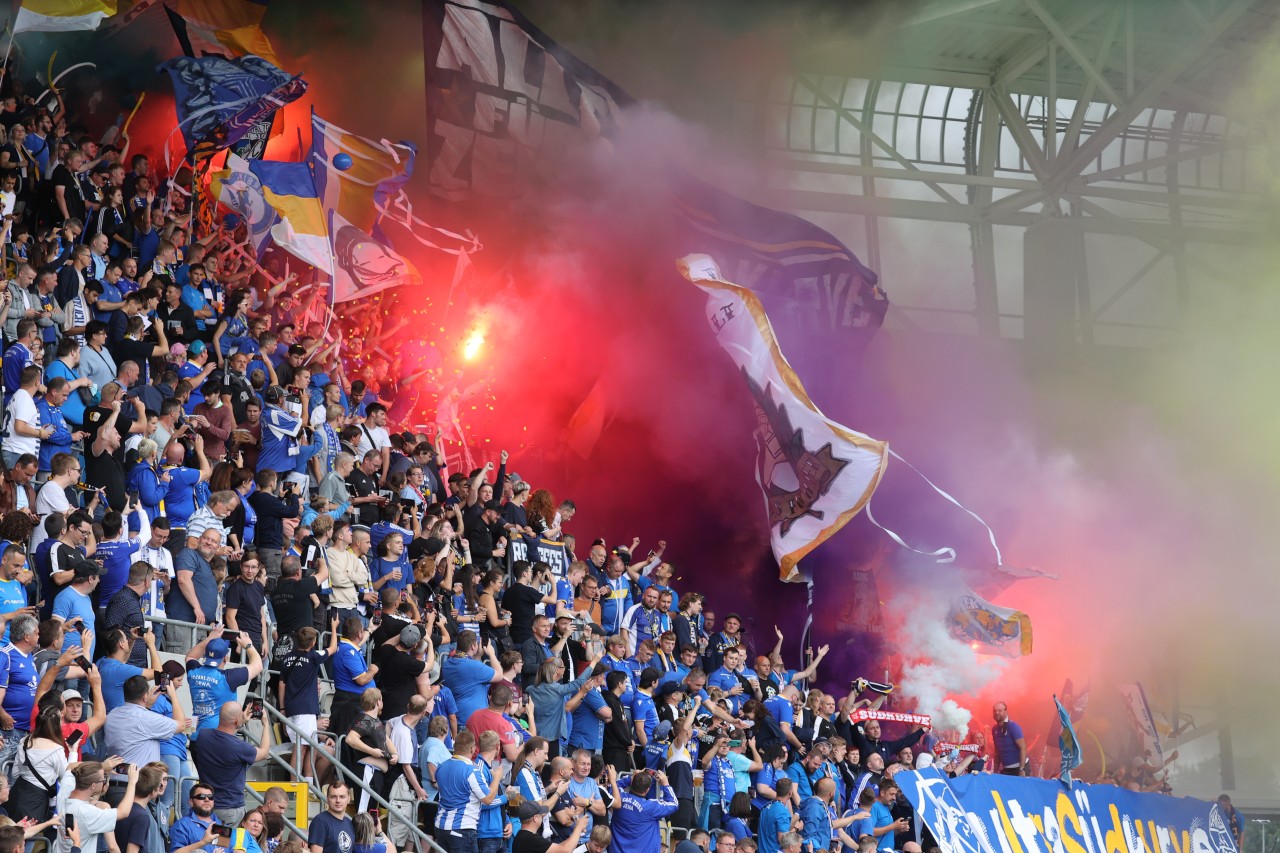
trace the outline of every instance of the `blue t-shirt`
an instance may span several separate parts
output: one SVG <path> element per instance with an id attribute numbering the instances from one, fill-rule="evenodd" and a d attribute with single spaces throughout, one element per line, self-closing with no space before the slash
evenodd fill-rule
<path id="1" fill-rule="evenodd" d="M 388 580 L 381 588 L 392 588 L 402 592 L 413 582 L 414 576 L 413 568 L 406 556 L 403 552 L 398 560 L 387 558 L 375 558 L 370 561 L 370 572 L 371 580 L 375 582 L 397 570 L 402 574 L 398 580 Z"/>
<path id="2" fill-rule="evenodd" d="M 17 580 L 0 581 L 0 614 L 7 614 L 21 609 L 28 606 L 26 590 Z M 0 641 L 7 644 L 9 636 L 9 627 L 6 621 L 3 637 Z"/>
<path id="3" fill-rule="evenodd" d="M 646 736 L 646 740 L 652 740 L 654 730 L 658 722 L 657 712 L 652 697 L 641 692 L 637 691 L 631 704 L 632 719 L 636 722 L 642 722 Z"/>
<path id="4" fill-rule="evenodd" d="M 0 650 L 0 687 L 6 688 L 2 707 L 14 720 L 16 730 L 29 731 L 38 678 L 32 655 L 25 654 L 10 643 Z"/>
<path id="5" fill-rule="evenodd" d="M 345 816 L 337 818 L 325 810 L 312 820 L 308 827 L 307 844 L 321 846 L 323 853 L 351 853 L 354 845 L 354 828 L 352 818 Z"/>
<path id="6" fill-rule="evenodd" d="M 190 516 L 195 512 L 194 487 L 200 480 L 200 472 L 194 469 L 178 466 L 165 466 L 164 470 L 170 475 L 165 497 L 165 514 L 169 518 L 171 527 L 185 529 Z"/>
<path id="7" fill-rule="evenodd" d="M 893 824 L 895 820 L 889 807 L 878 800 L 872 805 L 871 818 L 874 828 L 884 827 Z M 894 832 L 888 831 L 877 838 L 877 850 L 894 851 Z"/>
<path id="8" fill-rule="evenodd" d="M 863 835 L 873 835 L 873 830 L 875 825 L 874 818 L 869 815 L 867 817 L 855 819 L 845 830 L 846 834 L 850 836 L 853 840 L 858 841 Z M 846 817 L 856 814 L 858 810 L 852 808 L 843 815 Z"/>
<path id="9" fill-rule="evenodd" d="M 193 386 L 184 409 L 187 416 L 193 415 L 195 407 L 205 401 L 201 386 L 194 383 L 194 379 L 204 372 L 202 368 L 188 361 L 183 361 L 178 367 L 177 372 L 180 379 L 189 380 Z M 196 324 L 200 326 L 200 320 Z"/>
<path id="10" fill-rule="evenodd" d="M 596 712 L 607 706 L 599 687 L 590 690 L 572 713 L 572 729 L 569 739 L 570 746 L 598 752 L 602 748 L 604 724 Z"/>
<path id="11" fill-rule="evenodd" d="M 333 670 L 335 689 L 360 694 L 366 689 L 377 687 L 375 680 L 371 679 L 362 685 L 353 680 L 367 671 L 368 667 L 363 652 L 348 640 L 342 639 L 339 644 L 337 653 L 334 657 Z"/>
<path id="12" fill-rule="evenodd" d="M 661 849 L 659 821 L 675 812 L 678 806 L 673 790 L 668 786 L 662 786 L 657 792 L 657 799 L 642 799 L 626 791 L 621 793 L 622 806 L 612 812 L 611 825 L 613 836 L 609 849 L 610 853 L 622 853 L 626 851 L 657 851 Z"/>
<path id="13" fill-rule="evenodd" d="M 175 573 L 190 572 L 193 586 L 197 601 L 206 619 L 210 621 L 217 612 L 218 598 L 218 588 L 209 563 L 194 549 L 182 549 L 174 560 Z M 194 610 L 182 591 L 180 583 L 176 582 L 171 585 L 166 604 L 166 609 L 173 618 L 188 621 L 194 621 Z"/>
<path id="14" fill-rule="evenodd" d="M 61 590 L 54 599 L 53 615 L 62 619 L 65 623 L 78 616 L 82 621 L 75 630 L 65 630 L 64 641 L 61 651 L 65 651 L 70 648 L 82 645 L 81 628 L 87 626 L 91 630 L 95 623 L 96 613 L 91 597 L 68 585 Z M 93 645 L 83 651 L 85 656 L 92 660 L 94 656 Z"/>
<path id="15" fill-rule="evenodd" d="M 249 673 L 247 667 L 233 667 L 225 669 L 204 665 L 197 661 L 188 661 L 187 682 L 192 701 L 192 710 L 197 719 L 197 729 L 194 737 L 199 737 L 203 730 L 217 728 L 221 706 L 236 699 L 236 690 L 248 682 Z"/>
<path id="16" fill-rule="evenodd" d="M 139 545 L 136 540 L 110 540 L 98 543 L 95 558 L 102 557 L 106 573 L 101 579 L 99 585 L 99 601 L 109 602 L 116 593 L 126 585 L 130 568 L 132 564 L 131 557 Z"/>
<path id="17" fill-rule="evenodd" d="M 281 662 L 281 676 L 285 681 L 284 714 L 291 716 L 314 714 L 319 714 L 318 679 L 320 670 L 326 658 L 325 652 L 313 649 L 305 651 L 296 650 L 285 655 Z"/>
<path id="18" fill-rule="evenodd" d="M 1015 767 L 1019 766 L 1020 754 L 1016 741 L 1024 737 L 1020 724 L 1008 719 L 1003 726 L 995 726 L 992 730 L 992 737 L 996 753 L 1002 768 Z"/>
<path id="19" fill-rule="evenodd" d="M 488 706 L 487 697 L 488 686 L 493 681 L 494 671 L 490 666 L 477 660 L 461 655 L 450 655 L 442 664 L 441 679 L 453 692 L 457 708 L 457 722 L 460 727 L 464 726 L 472 713 Z"/>
<path id="20" fill-rule="evenodd" d="M 188 756 L 188 736 L 179 730 L 172 737 L 160 742 L 160 754 L 172 756 L 185 760 Z M 172 705 L 167 695 L 161 694 L 156 699 L 150 711 L 166 718 L 172 719 Z"/>
<path id="21" fill-rule="evenodd" d="M 196 753 L 196 767 L 201 781 L 214 789 L 214 807 L 220 809 L 243 808 L 245 793 L 245 778 L 248 767 L 256 761 L 257 749 L 240 738 L 226 733 L 214 727 L 204 731 L 199 740 L 200 747 Z"/>
<path id="22" fill-rule="evenodd" d="M 759 819 L 757 840 L 759 853 L 779 853 L 779 834 L 790 832 L 792 823 L 792 815 L 785 803 L 776 800 L 771 802 L 761 810 Z"/>
<path id="23" fill-rule="evenodd" d="M 435 703 L 429 717 L 443 717 L 456 716 L 458 712 L 457 705 L 452 690 L 447 686 L 440 684 Z M 448 748 L 452 750 L 453 742 L 452 729 L 449 729 L 445 736 L 444 741 Z"/>
<path id="24" fill-rule="evenodd" d="M 758 794 L 755 785 L 763 784 L 772 789 L 776 789 L 777 779 L 787 776 L 785 770 L 775 768 L 771 763 L 766 763 L 761 770 L 754 774 L 751 787 L 752 803 L 757 809 L 763 810 L 772 800 L 764 799 Z"/>
<path id="25" fill-rule="evenodd" d="M 124 704 L 123 693 L 123 683 L 130 677 L 144 674 L 143 669 L 110 657 L 104 657 L 97 662 L 102 684 L 102 691 L 105 710 L 108 712 Z"/>

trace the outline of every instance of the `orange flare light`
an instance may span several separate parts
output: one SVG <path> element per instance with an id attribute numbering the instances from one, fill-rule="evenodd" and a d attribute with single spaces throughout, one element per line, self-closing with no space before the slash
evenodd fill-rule
<path id="1" fill-rule="evenodd" d="M 485 339 L 483 330 L 476 328 L 468 337 L 464 343 L 463 348 L 463 359 L 469 362 L 476 358 L 483 346 Z"/>

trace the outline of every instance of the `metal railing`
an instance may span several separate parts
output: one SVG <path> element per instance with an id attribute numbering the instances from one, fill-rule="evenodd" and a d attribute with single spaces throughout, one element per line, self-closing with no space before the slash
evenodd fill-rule
<path id="1" fill-rule="evenodd" d="M 388 828 L 392 820 L 397 821 L 407 828 L 421 850 L 424 842 L 426 847 L 439 853 L 447 853 L 432 837 L 420 829 L 413 818 L 406 817 L 396 810 L 387 799 L 364 785 L 362 778 L 340 761 L 337 754 L 329 750 L 314 737 L 295 726 L 267 699 L 270 695 L 268 690 L 269 670 L 268 659 L 264 659 L 262 672 L 258 680 L 257 696 L 263 699 L 264 718 L 261 722 L 265 726 L 272 722 L 280 724 L 285 730 L 310 748 L 311 769 L 314 778 L 314 761 L 317 753 L 330 761 L 334 769 L 353 786 L 367 792 L 371 801 L 387 812 Z M 277 765 L 284 769 L 294 781 L 304 782 L 323 805 L 324 799 L 323 792 L 309 779 L 304 777 L 280 756 L 269 751 L 264 763 Z M 198 629 L 207 632 L 214 630 L 214 626 L 152 615 L 147 618 L 154 622 L 186 628 Z M 345 740 L 345 734 L 336 736 L 335 747 L 339 753 Z M 305 837 L 292 823 L 285 820 L 290 829 Z M 261 802 L 261 796 L 250 790 L 250 794 Z M 418 812 L 415 801 L 414 815 Z"/>

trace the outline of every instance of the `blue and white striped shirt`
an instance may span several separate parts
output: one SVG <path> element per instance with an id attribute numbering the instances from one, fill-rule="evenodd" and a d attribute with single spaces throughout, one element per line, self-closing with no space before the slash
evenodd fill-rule
<path id="1" fill-rule="evenodd" d="M 437 828 L 449 831 L 472 830 L 477 829 L 483 798 L 489 794 L 488 787 L 483 784 L 481 771 L 472 761 L 454 756 L 437 767 L 436 782 L 439 792 L 439 807 L 435 824 Z"/>

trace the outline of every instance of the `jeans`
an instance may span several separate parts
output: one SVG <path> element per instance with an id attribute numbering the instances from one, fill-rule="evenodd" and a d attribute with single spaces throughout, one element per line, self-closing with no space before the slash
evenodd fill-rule
<path id="1" fill-rule="evenodd" d="M 224 826 L 237 827 L 244 817 L 247 809 L 243 806 L 235 808 L 214 808 L 214 814 L 220 824 Z"/>
<path id="2" fill-rule="evenodd" d="M 17 772 L 16 759 L 19 745 L 21 741 L 29 732 L 15 728 L 10 730 L 0 730 L 0 768 L 5 768 L 10 784 L 16 778 Z"/>
<path id="3" fill-rule="evenodd" d="M 195 783 L 194 776 L 194 769 L 189 758 L 184 760 L 174 755 L 162 754 L 161 757 L 167 767 L 170 778 L 160 799 L 162 823 L 166 829 L 175 819 L 173 812 L 179 778 L 183 779 L 182 783 L 181 798 L 177 801 L 184 804 L 189 802 L 190 792 Z"/>
<path id="4" fill-rule="evenodd" d="M 281 549 L 269 548 L 262 548 L 257 551 L 268 581 L 273 584 L 278 580 L 281 574 L 281 567 L 283 552 Z"/>
<path id="5" fill-rule="evenodd" d="M 437 840 L 447 853 L 479 853 L 477 834 L 477 829 L 448 830 L 437 829 Z"/>
<path id="6" fill-rule="evenodd" d="M 477 843 L 478 853 L 502 853 L 506 848 L 506 839 L 499 837 L 495 838 L 478 838 Z"/>

